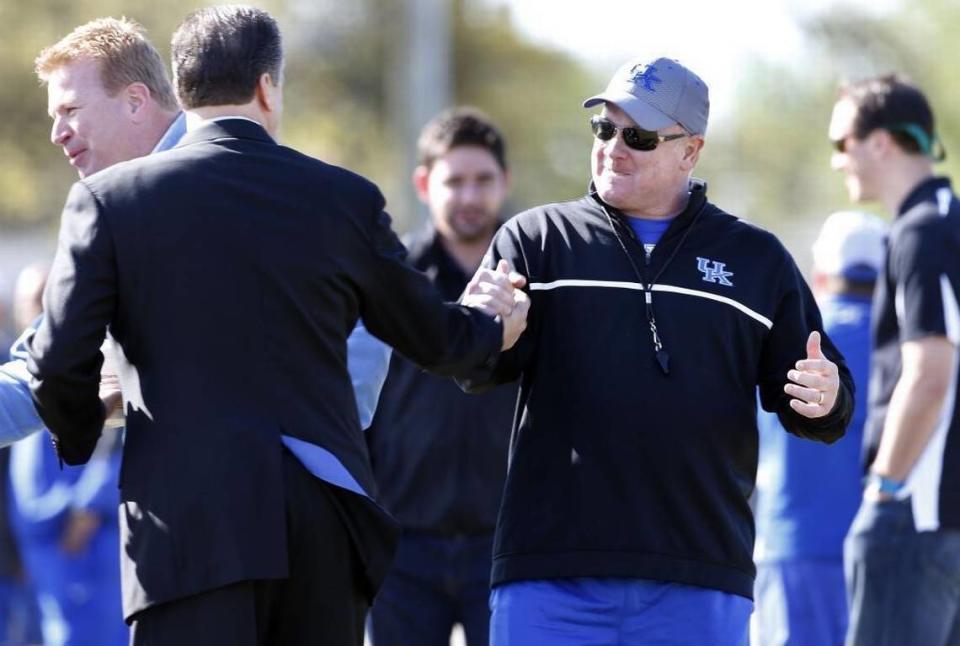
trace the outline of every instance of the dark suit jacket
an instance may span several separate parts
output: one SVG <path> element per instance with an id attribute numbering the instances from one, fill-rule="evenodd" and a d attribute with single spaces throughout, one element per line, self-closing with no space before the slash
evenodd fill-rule
<path id="1" fill-rule="evenodd" d="M 127 405 L 127 429 L 120 482 L 124 604 L 127 617 L 148 606 L 242 580 L 286 577 L 287 569 L 280 435 L 287 435 L 321 446 L 334 454 L 366 491 L 376 494 L 346 364 L 346 339 L 360 315 L 371 332 L 422 365 L 448 374 L 493 361 L 501 343 L 501 327 L 485 314 L 442 302 L 427 279 L 405 263 L 405 250 L 391 230 L 380 191 L 364 178 L 278 145 L 254 122 L 235 119 L 206 123 L 170 151 L 119 164 L 73 185 L 63 213 L 59 245 L 44 300 L 46 319 L 30 342 L 32 387 L 37 406 L 65 462 L 76 465 L 89 459 L 104 420 L 97 394 L 101 356 L 99 348 L 108 326 L 130 362 L 120 375 Z"/>

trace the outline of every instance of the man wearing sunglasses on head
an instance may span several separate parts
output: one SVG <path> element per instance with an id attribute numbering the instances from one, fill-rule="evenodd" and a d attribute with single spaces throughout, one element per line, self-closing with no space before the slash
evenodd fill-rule
<path id="1" fill-rule="evenodd" d="M 879 277 L 873 303 L 873 345 L 867 421 L 864 430 L 864 463 L 868 470 L 861 505 L 847 536 L 844 555 L 851 614 L 846 642 L 850 646 L 913 643 L 933 646 L 960 643 L 960 416 L 957 411 L 960 328 L 960 205 L 947 178 L 934 176 L 933 163 L 946 155 L 935 133 L 933 112 L 921 90 L 895 75 L 863 80 L 843 88 L 833 111 L 828 134 L 834 146 L 833 167 L 844 173 L 849 196 L 854 202 L 877 201 L 894 216 L 886 246 L 885 266 Z"/>
<path id="2" fill-rule="evenodd" d="M 473 390 L 519 379 L 521 385 L 508 473 L 494 546 L 491 644 L 672 643 L 746 644 L 755 569 L 751 557 L 755 530 L 749 505 L 757 465 L 756 386 L 764 408 L 778 415 L 786 431 L 829 443 L 842 436 L 852 411 L 853 383 L 841 356 L 824 334 L 818 309 L 792 258 L 773 235 L 729 215 L 707 201 L 705 182 L 691 177 L 704 143 L 709 104 L 707 87 L 699 77 L 675 60 L 660 58 L 648 63 L 629 62 L 616 73 L 606 90 L 583 104 L 602 108 L 590 121 L 594 136 L 589 194 L 578 200 L 538 207 L 514 217 L 500 229 L 484 262 L 489 268 L 505 258 L 528 277 L 531 304 L 526 335 L 490 369 L 462 383 Z"/>

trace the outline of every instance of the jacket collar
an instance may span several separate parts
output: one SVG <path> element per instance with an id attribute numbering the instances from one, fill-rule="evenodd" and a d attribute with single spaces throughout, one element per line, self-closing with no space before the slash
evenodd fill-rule
<path id="1" fill-rule="evenodd" d="M 410 235 L 406 243 L 410 257 L 420 257 L 430 254 L 436 253 L 437 248 L 443 251 L 439 241 L 439 235 L 432 223 L 428 221 L 420 228 Z"/>
<path id="2" fill-rule="evenodd" d="M 936 198 L 934 196 L 938 189 L 952 187 L 949 178 L 941 176 L 933 176 L 922 181 L 914 187 L 904 200 L 899 209 L 897 215 L 902 215 L 922 202 Z"/>
<path id="3" fill-rule="evenodd" d="M 690 197 L 684 210 L 676 217 L 662 237 L 662 243 L 688 227 L 706 205 L 707 182 L 698 178 L 690 178 Z M 603 210 L 604 209 L 612 215 L 617 223 L 632 233 L 632 229 L 628 225 L 626 220 L 627 216 L 618 209 L 607 204 L 600 198 L 592 181 L 589 186 L 587 198 Z"/>
<path id="4" fill-rule="evenodd" d="M 268 133 L 260 124 L 245 118 L 223 118 L 225 119 L 209 120 L 204 122 L 195 129 L 187 132 L 180 141 L 179 146 L 225 138 L 246 139 L 268 143 L 275 143 Z"/>
<path id="5" fill-rule="evenodd" d="M 472 273 L 465 271 L 448 251 L 444 245 L 440 235 L 431 219 L 418 230 L 405 239 L 405 244 L 408 250 L 409 257 L 413 263 L 422 269 L 426 265 L 442 266 L 446 272 L 455 272 L 464 276 L 468 279 L 472 276 Z M 502 217 L 498 219 L 497 229 L 503 226 L 507 220 Z"/>

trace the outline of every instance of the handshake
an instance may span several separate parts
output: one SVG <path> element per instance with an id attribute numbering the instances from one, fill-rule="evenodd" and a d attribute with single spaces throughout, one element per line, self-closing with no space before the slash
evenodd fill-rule
<path id="1" fill-rule="evenodd" d="M 503 339 L 502 350 L 506 351 L 512 347 L 526 328 L 527 316 L 530 305 L 529 296 L 521 289 L 526 283 L 526 278 L 512 270 L 508 261 L 501 258 L 495 270 L 481 267 L 469 282 L 461 299 L 461 304 L 470 307 L 481 310 L 491 316 L 500 318 L 503 325 Z"/>

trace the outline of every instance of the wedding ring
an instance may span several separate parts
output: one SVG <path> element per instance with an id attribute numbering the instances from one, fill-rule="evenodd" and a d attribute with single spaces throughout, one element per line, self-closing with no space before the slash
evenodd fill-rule
<path id="1" fill-rule="evenodd" d="M 823 391 L 819 391 L 819 395 L 818 402 L 817 400 L 818 405 L 822 405 L 824 401 L 824 393 Z"/>

